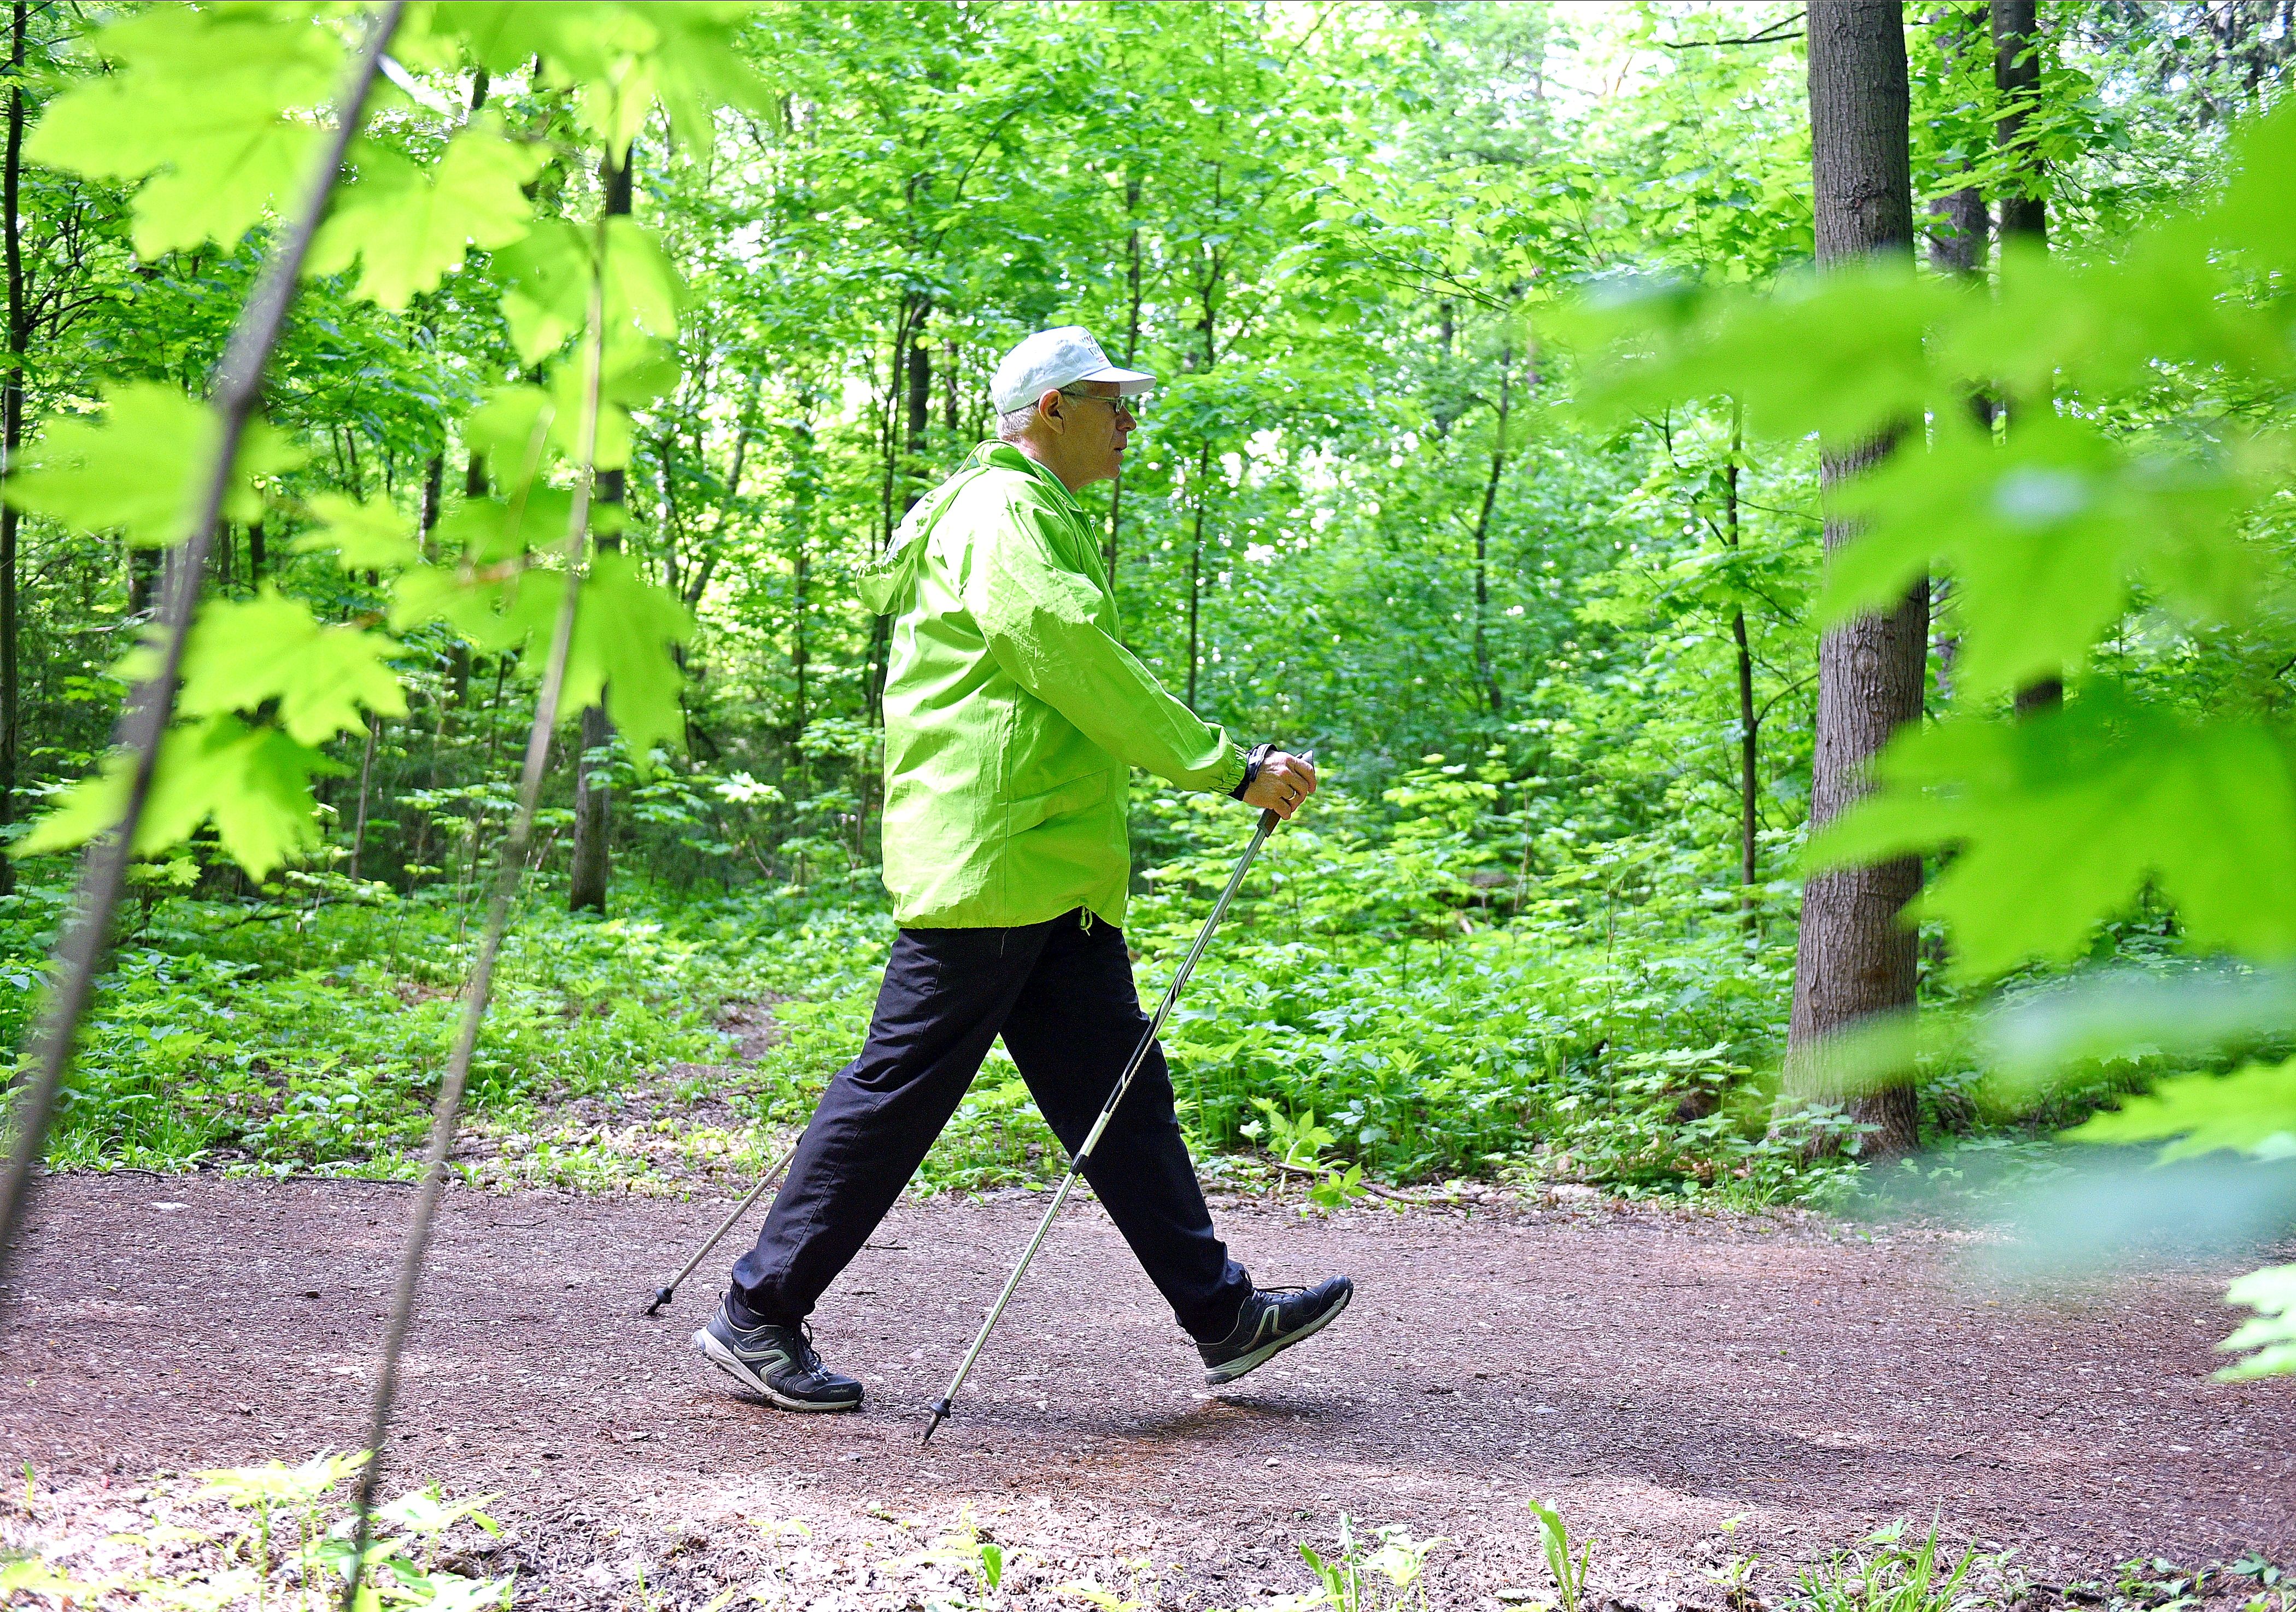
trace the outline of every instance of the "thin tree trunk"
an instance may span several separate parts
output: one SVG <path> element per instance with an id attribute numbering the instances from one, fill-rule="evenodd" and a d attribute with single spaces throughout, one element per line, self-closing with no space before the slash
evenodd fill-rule
<path id="1" fill-rule="evenodd" d="M 1136 217 L 1128 233 L 1128 315 L 1125 366 L 1134 367 L 1136 356 L 1143 298 L 1142 265 L 1139 231 Z M 1110 513 L 1104 551 L 1104 569 L 1111 594 L 1116 589 L 1119 545 L 1121 498 L 1123 487 L 1123 466 L 1120 460 L 1111 489 Z M 1127 191 L 1128 216 L 1136 216 L 1143 185 L 1136 175 L 1128 180 Z"/>
<path id="2" fill-rule="evenodd" d="M 1861 1021 L 1912 1009 L 1916 986 L 1915 935 L 1900 922 L 1900 912 L 1921 887 L 1919 857 L 1899 857 L 1879 864 L 1824 871 L 1809 879 L 1804 895 L 1785 1074 L 1785 1102 L 1841 1100 L 1853 1119 L 1875 1126 L 1866 1147 L 1879 1155 L 1902 1152 L 1917 1142 L 1918 1109 L 1912 1086 L 1901 1083 L 1845 1093 L 1825 1067 L 1827 1041 Z M 1893 0 L 1833 0 L 1808 12 L 1808 69 L 1817 258 L 1821 268 L 1911 253 L 1913 238 L 1908 130 L 1908 88 L 1901 6 Z M 1895 610 L 1830 627 L 1821 636 L 1810 825 L 1819 829 L 1869 791 L 1871 761 L 1899 727 L 1920 716 L 1926 651 L 1928 587 L 1924 578 Z M 1892 438 L 1823 447 L 1820 482 L 1828 504 L 1833 489 L 1883 458 Z M 1829 562 L 1858 528 L 1829 511 L 1822 539 Z"/>
<path id="3" fill-rule="evenodd" d="M 1759 717 L 1754 701 L 1754 669 L 1744 610 L 1742 605 L 1733 610 L 1732 622 L 1740 723 L 1741 892 L 1740 903 L 1742 922 L 1751 932 L 1758 925 L 1759 741 Z M 1739 490 L 1742 449 L 1742 406 L 1734 400 L 1731 453 L 1724 478 L 1726 542 L 1734 555 L 1741 549 L 1742 533 Z"/>
<path id="4" fill-rule="evenodd" d="M 809 720 L 808 680 L 809 666 L 809 536 L 817 471 L 811 420 L 812 398 L 808 394 L 800 398 L 800 419 L 792 435 L 790 486 L 791 496 L 790 519 L 793 575 L 791 668 L 794 686 L 789 741 L 796 744 Z"/>
<path id="5" fill-rule="evenodd" d="M 20 155 L 25 120 L 23 86 L 29 9 L 27 0 L 15 0 L 12 7 L 9 97 L 4 174 L 0 176 L 0 233 L 4 233 L 9 367 L 0 389 L 0 474 L 12 474 L 21 444 L 24 397 L 23 367 L 29 333 L 26 314 L 20 237 Z M 18 611 L 18 511 L 11 503 L 0 506 L 0 828 L 13 822 L 20 749 L 20 682 Z M 14 871 L 12 860 L 0 855 L 0 895 L 13 889 Z"/>
<path id="6" fill-rule="evenodd" d="M 259 586 L 267 566 L 266 527 L 261 520 L 250 524 L 248 530 L 249 564 L 249 582 L 251 588 Z"/>
<path id="7" fill-rule="evenodd" d="M 913 331 L 907 365 L 906 434 L 906 446 L 908 463 L 905 467 L 908 485 L 904 502 L 904 514 L 922 498 L 927 489 L 931 365 L 931 353 L 920 331 Z"/>
<path id="8" fill-rule="evenodd" d="M 610 788 L 595 773 L 593 754 L 611 743 L 613 729 L 602 706 L 585 707 L 579 717 L 580 752 L 576 760 L 573 838 L 570 862 L 569 911 L 606 912 L 611 868 Z M 603 213 L 610 217 L 630 215 L 635 144 L 616 163 L 611 147 L 600 161 Z M 619 469 L 594 472 L 593 504 L 623 507 L 626 498 L 626 471 Z M 620 548 L 619 531 L 600 530 L 594 540 L 601 552 Z"/>
<path id="9" fill-rule="evenodd" d="M 1201 587 L 1201 580 L 1205 501 L 1209 494 L 1210 443 L 1206 442 L 1201 450 L 1193 494 L 1193 519 L 1188 576 L 1186 692 L 1185 702 L 1192 710 L 1196 707 L 1201 655 L 1200 615 Z"/>
<path id="10" fill-rule="evenodd" d="M 1476 672 L 1494 716 L 1503 715 L 1503 699 L 1488 652 L 1487 626 L 1488 606 L 1488 555 L 1489 526 L 1506 460 L 1508 427 L 1511 409 L 1512 345 L 1503 344 L 1494 447 L 1474 533 L 1474 589 L 1472 648 Z"/>
<path id="11" fill-rule="evenodd" d="M 362 878 L 362 857 L 369 814 L 370 788 L 379 735 L 379 720 L 371 713 L 367 720 L 355 816 L 355 826 L 350 855 L 350 872 L 353 879 Z"/>
<path id="12" fill-rule="evenodd" d="M 420 548 L 425 561 L 435 561 L 433 534 L 440 517 L 443 491 L 444 456 L 443 450 L 430 456 L 427 462 L 422 492 L 419 519 Z"/>
<path id="13" fill-rule="evenodd" d="M 2042 47 L 2036 0 L 1991 0 L 1989 10 L 1994 48 L 1995 86 L 2002 110 L 1996 122 L 1996 145 L 2009 157 L 2016 179 L 1997 200 L 1999 227 L 2005 257 L 2014 249 L 2043 253 L 2047 247 L 2046 166 L 2040 152 L 2024 130 L 2042 83 Z M 2016 690 L 2013 705 L 2020 718 L 2053 710 L 2063 704 L 2062 677 L 2048 675 Z M 2005 398 L 2001 413 L 2005 428 L 2014 430 L 2014 405 Z"/>

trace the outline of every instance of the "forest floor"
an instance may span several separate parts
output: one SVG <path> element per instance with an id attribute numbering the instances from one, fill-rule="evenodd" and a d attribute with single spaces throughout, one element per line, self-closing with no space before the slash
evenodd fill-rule
<path id="1" fill-rule="evenodd" d="M 1793 1567 L 1899 1516 L 1997 1549 L 2037 1583 L 2063 1586 L 2138 1554 L 2192 1565 L 2296 1548 L 2296 1394 L 2288 1383 L 2214 1384 L 2218 1273 L 2163 1273 L 2042 1297 L 1970 1284 L 1964 1242 L 1939 1232 L 1861 1233 L 1822 1220 L 1712 1219 L 1578 1201 L 1305 1216 L 1288 1206 L 1222 1200 L 1223 1229 L 1263 1283 L 1352 1272 L 1359 1297 L 1332 1330 L 1218 1395 L 1097 1205 L 1077 1205 L 1056 1230 L 950 1423 L 922 1450 L 917 1431 L 1037 1211 L 1029 1196 L 900 1206 L 816 1316 L 827 1358 L 871 1386 L 862 1414 L 797 1418 L 737 1396 L 688 1351 L 687 1336 L 714 1300 L 719 1259 L 658 1320 L 636 1313 L 663 1271 L 722 1211 L 717 1200 L 455 1190 L 445 1199 L 390 1458 L 398 1475 L 494 1491 L 511 1541 L 486 1567 L 520 1571 L 522 1605 L 678 1606 L 756 1582 L 767 1605 L 913 1606 L 957 1569 L 922 1559 L 969 1513 L 1009 1559 L 1003 1605 L 1084 1605 L 1058 1586 L 1084 1582 L 1136 1597 L 1153 1575 L 1168 1604 L 1234 1606 L 1308 1584 L 1293 1541 L 1327 1544 L 1339 1516 L 1442 1537 L 1428 1580 L 1437 1607 L 1513 1604 L 1546 1587 L 1524 1500 L 1546 1499 L 1595 1542 L 1593 1591 L 1647 1610 L 1726 1602 L 1710 1575 L 1734 1555 L 1759 1556 L 1752 1587 L 1775 1599 Z M 408 1192 L 379 1182 L 65 1175 L 44 1187 L 6 1319 L 0 1452 L 34 1466 L 48 1507 L 98 1512 L 157 1475 L 355 1447 Z"/>

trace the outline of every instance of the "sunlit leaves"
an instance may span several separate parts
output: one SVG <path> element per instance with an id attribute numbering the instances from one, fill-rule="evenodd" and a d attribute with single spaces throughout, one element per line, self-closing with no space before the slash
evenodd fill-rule
<path id="1" fill-rule="evenodd" d="M 643 761 L 658 743 L 684 747 L 685 721 L 679 700 L 683 675 L 668 652 L 671 644 L 687 642 L 694 627 L 690 613 L 671 593 L 643 577 L 635 561 L 617 550 L 598 553 L 582 589 L 567 675 L 566 698 L 574 708 L 598 701 L 603 688 L 604 706 L 634 757 Z"/>
<path id="2" fill-rule="evenodd" d="M 2067 1133 L 2075 1140 L 2108 1144 L 2169 1141 L 2159 1155 L 2162 1163 L 2221 1150 L 2279 1158 L 2296 1157 L 2296 1060 L 2276 1064 L 2251 1064 L 2230 1075 L 2193 1074 L 2161 1080 L 2148 1092 L 2125 1097 L 2117 1109 L 2097 1114 Z"/>
<path id="3" fill-rule="evenodd" d="M 168 546 L 187 538 L 201 487 L 219 441 L 219 422 L 213 411 L 164 383 L 139 382 L 113 389 L 102 417 L 53 419 L 24 456 L 27 468 L 7 480 L 5 495 L 19 507 L 86 532 L 118 530 L 134 545 Z M 299 464 L 303 456 L 274 430 L 255 421 L 247 430 L 221 514 L 234 521 L 258 519 L 263 507 L 252 479 Z"/>
<path id="4" fill-rule="evenodd" d="M 770 96 L 734 47 L 734 37 L 750 18 L 748 6 L 723 4 L 547 5 L 489 0 L 451 0 L 436 7 L 437 27 L 461 32 L 479 62 L 496 73 L 510 72 L 540 57 L 546 86 L 576 89 L 576 107 L 585 127 L 618 151 L 627 145 L 657 99 L 666 108 L 678 139 L 697 143 L 706 137 L 712 107 L 724 103 L 758 113 L 770 110 Z"/>
<path id="5" fill-rule="evenodd" d="M 321 127 L 299 112 L 326 101 L 339 84 L 345 53 L 340 37 L 291 7 L 152 7 L 102 30 L 92 47 L 113 70 L 80 81 L 58 97 L 26 139 L 26 159 L 93 178 L 133 181 L 152 176 L 135 196 L 135 246 L 146 258 L 215 241 L 230 246 L 268 213 L 284 206 L 308 179 Z"/>
<path id="6" fill-rule="evenodd" d="M 343 494 L 318 494 L 308 500 L 309 510 L 322 522 L 316 529 L 299 535 L 291 545 L 295 552 L 333 552 L 343 569 L 394 569 L 419 560 L 421 552 L 411 533 L 411 524 L 387 495 L 359 501 Z"/>
<path id="7" fill-rule="evenodd" d="M 403 718 L 407 710 L 400 683 L 385 659 L 397 647 L 388 639 L 350 626 L 322 626 L 306 605 L 266 588 L 251 601 L 217 601 L 203 606 L 186 645 L 176 710 L 183 718 L 164 738 L 134 849 L 150 855 L 178 845 L 210 822 L 226 853 L 258 877 L 318 842 L 309 778 L 330 766 L 318 747 L 340 733 L 365 727 L 366 714 Z M 115 753 L 99 773 L 66 790 L 14 851 L 25 855 L 69 848 L 115 826 L 125 806 L 129 758 Z M 125 659 L 120 674 L 139 680 L 154 670 L 154 651 L 147 647 Z"/>
<path id="8" fill-rule="evenodd" d="M 1916 851 L 1957 847 L 1921 901 L 1923 912 L 1947 920 L 1956 937 L 1955 974 L 1981 979 L 2031 959 L 2068 960 L 2084 948 L 2096 922 L 2127 910 L 2150 880 L 2177 906 L 2192 945 L 2259 958 L 2296 957 L 2296 754 L 2286 737 L 2254 721 L 2188 722 L 2095 692 L 2046 717 L 2011 724 L 1965 717 L 1903 734 L 1881 758 L 1882 793 L 1850 810 L 1813 839 L 1808 856 L 1814 866 L 1867 862 Z"/>
<path id="9" fill-rule="evenodd" d="M 528 227 L 532 207 L 521 189 L 545 160 L 540 149 L 506 140 L 494 120 L 487 119 L 455 135 L 435 163 L 425 166 L 370 141 L 356 151 L 357 179 L 340 195 L 312 246 L 307 273 L 330 275 L 359 262 L 357 292 L 396 310 L 462 266 L 469 246 L 495 249 L 519 238 Z"/>
<path id="10" fill-rule="evenodd" d="M 296 741 L 313 746 L 365 724 L 361 708 L 384 716 L 404 716 L 407 711 L 403 691 L 386 659 L 397 647 L 387 638 L 346 625 L 322 626 L 307 606 L 266 587 L 250 601 L 217 601 L 203 606 L 185 650 L 177 708 L 193 718 L 233 711 L 253 712 L 275 703 L 278 723 Z"/>
<path id="11" fill-rule="evenodd" d="M 668 648 L 689 640 L 694 628 L 691 615 L 672 593 L 644 577 L 633 558 L 611 549 L 596 555 L 581 586 L 561 706 L 562 719 L 570 720 L 586 705 L 603 702 L 642 770 L 653 745 L 683 743 L 681 676 Z M 404 629 L 434 618 L 446 621 L 480 649 L 519 653 L 522 675 L 538 677 L 564 594 L 563 573 L 535 567 L 497 580 L 466 581 L 447 568 L 416 568 L 399 578 L 392 624 Z"/>
<path id="12" fill-rule="evenodd" d="M 2255 1351 L 2249 1357 L 2217 1373 L 2221 1380 L 2240 1380 L 2274 1375 L 2296 1374 L 2296 1264 L 2257 1270 L 2235 1281 L 2226 1289 L 2226 1302 L 2250 1306 L 2260 1313 L 2239 1327 L 2218 1346 L 2226 1351 Z"/>
<path id="13" fill-rule="evenodd" d="M 2234 520 L 2267 494 L 2270 485 L 2218 457 L 2130 453 L 2081 421 L 2037 413 L 1997 446 L 1966 430 L 1941 430 L 1932 448 L 1910 448 L 1841 491 L 1837 508 L 1863 520 L 1862 535 L 1835 558 L 1818 608 L 1832 619 L 1886 606 L 1937 563 L 1954 578 L 1953 603 L 1964 642 L 1954 677 L 1966 693 L 2003 693 L 2031 679 L 2079 668 L 2094 642 L 2122 617 L 2133 582 L 2146 581 L 2190 615 L 2216 621 L 2236 618 L 2259 579 L 2254 558 L 2234 535 Z"/>
<path id="14" fill-rule="evenodd" d="M 554 352 L 587 323 L 598 232 L 590 227 L 546 219 L 495 256 L 495 269 L 505 283 L 504 310 L 521 357 L 530 364 Z M 606 220 L 603 302 L 610 340 L 633 329 L 651 337 L 674 336 L 682 290 L 653 233 L 627 217 Z"/>
<path id="15" fill-rule="evenodd" d="M 250 725 L 234 716 L 222 715 L 171 728 L 162 741 L 152 790 L 132 848 L 147 856 L 181 843 L 210 822 L 226 854 L 258 878 L 317 844 L 318 833 L 309 785 L 313 774 L 331 768 L 323 755 L 273 727 Z M 114 827 L 124 811 L 130 778 L 128 757 L 115 752 L 100 773 L 64 791 L 56 806 L 12 847 L 12 855 L 27 855 L 68 849 Z"/>

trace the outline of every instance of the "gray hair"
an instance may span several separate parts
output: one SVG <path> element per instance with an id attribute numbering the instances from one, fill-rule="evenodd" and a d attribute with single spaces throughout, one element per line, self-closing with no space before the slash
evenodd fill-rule
<path id="1" fill-rule="evenodd" d="M 1032 401 L 1023 406 L 999 413 L 996 419 L 996 435 L 1003 442 L 1013 443 L 1021 438 L 1038 414 L 1039 404 Z"/>

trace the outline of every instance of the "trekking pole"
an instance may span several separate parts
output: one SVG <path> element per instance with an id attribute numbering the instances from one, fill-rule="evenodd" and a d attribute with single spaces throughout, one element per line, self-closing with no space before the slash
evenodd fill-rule
<path id="1" fill-rule="evenodd" d="M 671 1301 L 677 1289 L 775 1181 L 790 1166 L 803 1133 L 800 1136 L 699 1248 L 668 1283 L 657 1289 L 643 1315 L 652 1316 Z"/>
<path id="2" fill-rule="evenodd" d="M 1273 809 L 1263 810 L 1254 834 L 1195 941 L 1182 961 L 1142 1037 L 1091 1129 L 1074 1157 L 1070 1168 L 942 1397 L 931 1407 L 931 1419 L 919 1443 L 927 1444 L 939 1425 L 953 1412 L 953 1403 L 1061 1209 L 1178 997 L 1195 964 L 1201 956 L 1256 855 L 1281 819 Z M 1312 760 L 1312 750 L 1300 756 L 1301 760 Z"/>

